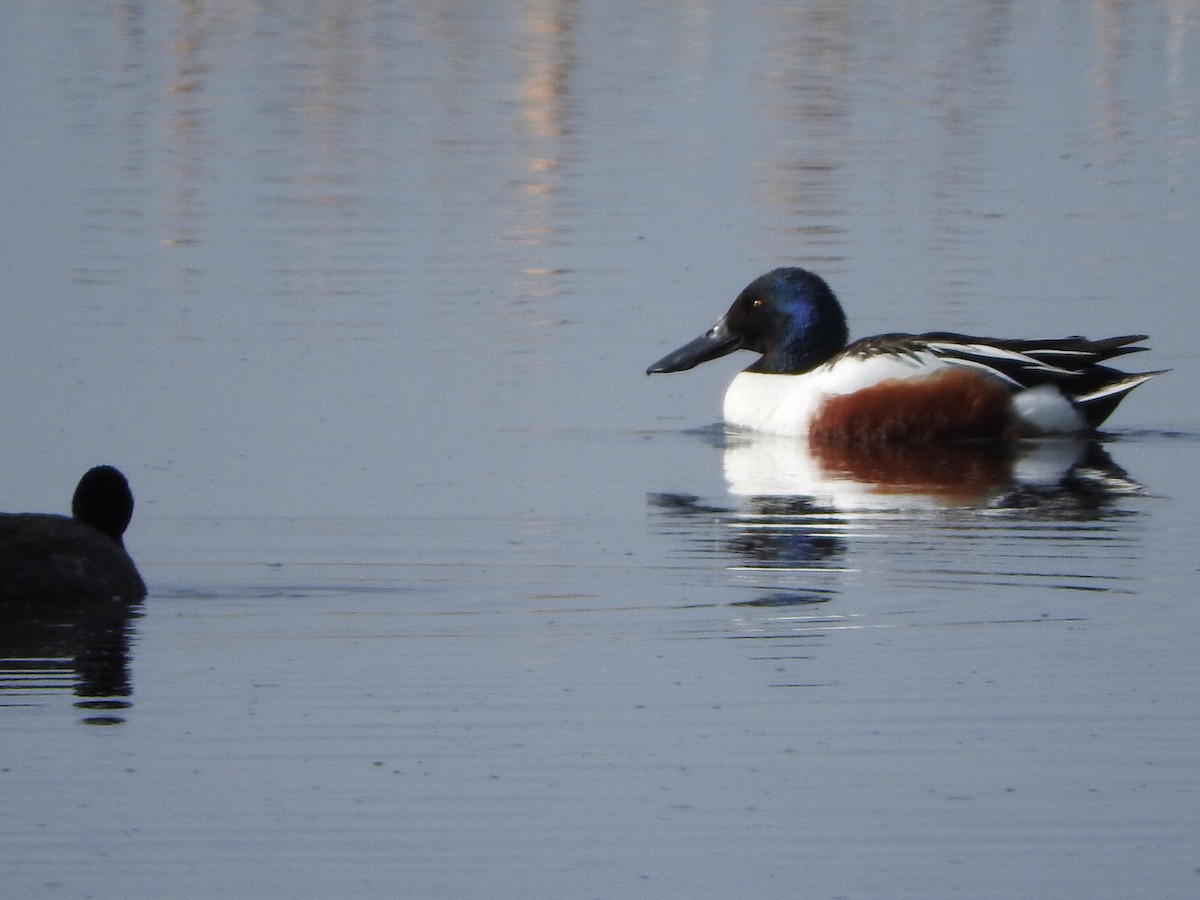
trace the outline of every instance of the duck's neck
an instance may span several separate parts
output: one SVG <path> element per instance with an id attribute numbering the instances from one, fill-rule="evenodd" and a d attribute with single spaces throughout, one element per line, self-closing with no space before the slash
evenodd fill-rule
<path id="1" fill-rule="evenodd" d="M 800 335 L 793 337 L 778 347 L 769 349 L 753 364 L 746 371 L 765 374 L 803 374 L 830 360 L 847 347 L 848 331 L 844 318 L 840 316 Z"/>

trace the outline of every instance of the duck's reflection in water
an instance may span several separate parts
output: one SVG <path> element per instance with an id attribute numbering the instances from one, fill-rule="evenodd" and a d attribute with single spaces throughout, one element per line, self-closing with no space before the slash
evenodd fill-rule
<path id="1" fill-rule="evenodd" d="M 724 468 L 730 494 L 760 502 L 760 498 L 802 497 L 829 511 L 897 511 L 946 508 L 1007 509 L 1050 513 L 1103 514 L 1116 498 L 1140 489 L 1095 440 L 1055 439 L 1009 443 L 963 443 L 872 447 L 811 444 L 801 439 L 759 435 L 733 435 L 724 448 Z"/>
<path id="2" fill-rule="evenodd" d="M 717 521 L 727 525 L 733 523 L 738 525 L 722 544 L 722 549 L 758 566 L 804 567 L 817 566 L 843 553 L 845 548 L 842 539 L 819 528 L 814 531 L 794 528 L 798 522 L 817 523 L 828 518 L 828 511 L 815 506 L 811 500 L 803 497 L 754 496 L 743 504 L 726 506 L 702 503 L 697 496 L 680 494 L 652 494 L 647 497 L 650 504 L 672 517 L 703 523 Z"/>
<path id="3" fill-rule="evenodd" d="M 849 543 L 864 535 L 882 533 L 899 521 L 952 511 L 960 523 L 960 511 L 1025 518 L 1089 521 L 1114 515 L 1118 498 L 1140 489 L 1094 440 L 1052 440 L 1011 444 L 969 444 L 872 448 L 810 445 L 799 438 L 729 434 L 722 445 L 728 497 L 715 501 L 682 494 L 650 494 L 649 504 L 669 520 L 684 522 L 685 553 L 719 558 L 753 597 L 736 605 L 772 607 L 826 602 L 842 590 Z"/>
<path id="4" fill-rule="evenodd" d="M 141 603 L 73 603 L 57 602 L 33 609 L 29 604 L 0 603 L 0 706 L 25 706 L 35 704 L 38 697 L 69 691 L 76 696 L 75 706 L 85 712 L 85 724 L 118 724 L 124 720 L 122 712 L 131 705 L 130 647 L 134 632 L 134 621 L 141 613 Z"/>
<path id="5" fill-rule="evenodd" d="M 836 584 L 826 583 L 829 573 L 838 572 L 847 547 L 839 516 L 816 506 L 808 497 L 756 496 L 728 505 L 705 503 L 693 495 L 673 493 L 650 493 L 647 501 L 668 529 L 683 538 L 683 554 L 721 560 L 726 568 L 736 571 L 743 590 L 749 589 L 752 598 L 736 601 L 730 605 L 767 608 L 790 607 L 824 603 L 836 596 Z"/>

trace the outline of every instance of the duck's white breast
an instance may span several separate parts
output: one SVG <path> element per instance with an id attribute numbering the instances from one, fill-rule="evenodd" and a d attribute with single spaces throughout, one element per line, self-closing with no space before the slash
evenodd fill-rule
<path id="1" fill-rule="evenodd" d="M 810 422 L 820 405 L 827 397 L 848 394 L 887 380 L 921 378 L 947 367 L 947 363 L 929 352 L 908 356 L 884 354 L 864 358 L 851 356 L 838 358 L 807 373 L 796 375 L 767 374 L 744 371 L 735 376 L 725 395 L 723 413 L 726 423 L 767 433 L 790 436 L 807 434 Z"/>
<path id="2" fill-rule="evenodd" d="M 807 433 L 809 422 L 825 394 L 820 385 L 821 380 L 812 372 L 801 375 L 786 375 L 742 372 L 734 377 L 725 394 L 723 409 L 725 421 L 729 424 L 771 434 L 784 435 L 801 435 Z"/>

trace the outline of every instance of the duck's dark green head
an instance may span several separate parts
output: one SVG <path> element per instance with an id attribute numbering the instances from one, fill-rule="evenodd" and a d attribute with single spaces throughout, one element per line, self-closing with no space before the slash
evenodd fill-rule
<path id="1" fill-rule="evenodd" d="M 648 367 L 647 374 L 682 371 L 743 348 L 760 353 L 761 357 L 747 371 L 780 374 L 801 374 L 830 359 L 847 345 L 848 333 L 845 316 L 835 296 L 823 279 L 803 268 L 778 268 L 757 278 L 742 291 L 727 312 L 709 331 Z"/>

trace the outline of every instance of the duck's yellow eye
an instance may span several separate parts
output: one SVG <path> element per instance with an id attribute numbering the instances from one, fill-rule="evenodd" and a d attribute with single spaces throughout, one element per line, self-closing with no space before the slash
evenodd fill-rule
<path id="1" fill-rule="evenodd" d="M 757 308 L 763 307 L 764 301 L 760 298 L 755 298 L 752 302 L 752 307 Z"/>

